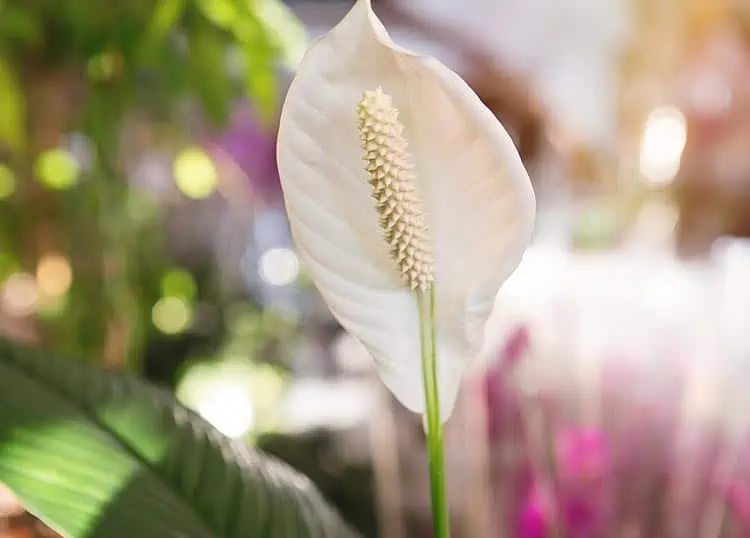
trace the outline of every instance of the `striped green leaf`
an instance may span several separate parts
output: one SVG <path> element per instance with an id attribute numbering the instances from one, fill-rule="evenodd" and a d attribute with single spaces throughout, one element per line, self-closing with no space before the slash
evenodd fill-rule
<path id="1" fill-rule="evenodd" d="M 227 440 L 198 416 L 176 403 L 170 394 L 119 373 L 94 370 L 78 362 L 37 350 L 0 341 L 0 481 L 13 489 L 28 509 L 66 536 L 114 538 L 258 538 L 351 537 L 355 536 L 307 479 L 282 464 L 240 443 Z"/>

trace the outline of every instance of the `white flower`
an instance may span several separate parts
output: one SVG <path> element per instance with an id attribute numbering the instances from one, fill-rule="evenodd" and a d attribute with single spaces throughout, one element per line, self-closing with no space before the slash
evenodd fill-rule
<path id="1" fill-rule="evenodd" d="M 531 237 L 535 211 L 534 194 L 527 174 L 508 133 L 461 78 L 433 58 L 416 55 L 395 45 L 372 10 L 370 0 L 359 0 L 345 18 L 307 51 L 286 97 L 278 135 L 278 161 L 286 205 L 299 255 L 338 322 L 367 347 L 385 384 L 408 409 L 424 413 L 419 324 L 415 293 L 435 282 L 438 377 L 443 420 L 453 409 L 463 371 L 482 346 L 485 326 L 499 288 L 518 264 Z"/>

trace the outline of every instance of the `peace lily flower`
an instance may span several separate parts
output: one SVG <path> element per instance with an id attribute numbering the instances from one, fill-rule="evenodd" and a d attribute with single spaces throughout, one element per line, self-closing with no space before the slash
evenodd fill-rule
<path id="1" fill-rule="evenodd" d="M 425 393 L 422 383 L 420 297 L 432 296 L 441 415 L 445 421 L 453 407 L 466 363 L 477 356 L 484 341 L 484 328 L 501 285 L 518 264 L 531 236 L 535 211 L 534 191 L 509 134 L 460 77 L 435 59 L 418 55 L 396 45 L 372 10 L 370 0 L 359 0 L 343 20 L 308 49 L 287 94 L 281 117 L 278 138 L 278 163 L 287 210 L 299 255 L 338 322 L 367 347 L 384 382 L 402 404 L 418 414 L 425 411 Z"/>

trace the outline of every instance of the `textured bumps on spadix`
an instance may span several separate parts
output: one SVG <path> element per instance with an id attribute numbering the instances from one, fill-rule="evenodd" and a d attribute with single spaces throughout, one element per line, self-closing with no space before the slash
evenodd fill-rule
<path id="1" fill-rule="evenodd" d="M 385 240 L 404 280 L 411 290 L 425 291 L 434 280 L 433 271 L 433 255 L 429 243 L 429 235 L 416 190 L 413 167 L 409 160 L 407 142 L 403 135 L 404 128 L 398 118 L 398 110 L 393 106 L 391 97 L 380 88 L 365 92 L 357 108 L 358 124 L 367 172 Z"/>

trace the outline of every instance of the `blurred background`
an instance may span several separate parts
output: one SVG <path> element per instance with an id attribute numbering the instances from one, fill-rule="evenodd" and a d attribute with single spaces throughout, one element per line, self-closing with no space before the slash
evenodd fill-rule
<path id="1" fill-rule="evenodd" d="M 534 244 L 499 296 L 488 336 L 496 359 L 471 370 L 446 436 L 455 538 L 499 536 L 750 537 L 750 492 L 745 393 L 750 374 L 750 55 L 750 1 L 731 0 L 374 0 L 374 7 L 398 43 L 439 58 L 467 81 L 512 134 L 532 178 L 539 203 Z M 301 268 L 289 235 L 274 156 L 276 124 L 284 93 L 308 42 L 333 27 L 352 3 L 332 0 L 135 0 L 104 5 L 96 0 L 0 0 L 0 336 L 50 347 L 85 361 L 132 372 L 172 391 L 228 436 L 262 447 L 311 477 L 340 512 L 367 537 L 430 537 L 426 461 L 421 421 L 395 405 L 373 374 L 368 356 L 333 320 Z M 0 484 L 0 538 L 55 536 L 27 514 Z"/>

